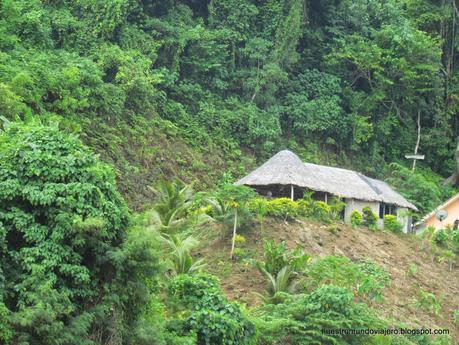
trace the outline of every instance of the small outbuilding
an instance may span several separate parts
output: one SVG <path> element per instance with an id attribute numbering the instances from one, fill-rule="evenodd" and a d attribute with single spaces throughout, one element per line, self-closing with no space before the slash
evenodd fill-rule
<path id="1" fill-rule="evenodd" d="M 269 197 L 288 197 L 294 200 L 302 198 L 305 192 L 313 192 L 313 198 L 327 202 L 334 196 L 343 200 L 346 204 L 343 217 L 346 222 L 350 222 L 350 215 L 355 210 L 361 211 L 366 206 L 370 207 L 379 217 L 378 225 L 382 228 L 384 215 L 389 214 L 397 215 L 398 220 L 403 225 L 403 232 L 410 232 L 412 227 L 409 210 L 417 211 L 416 207 L 395 191 L 385 182 L 370 178 L 357 172 L 350 170 L 302 162 L 298 156 L 289 150 L 282 150 L 262 165 L 243 178 L 236 182 L 237 185 L 244 185 L 252 187 L 261 195 Z"/>
<path id="2" fill-rule="evenodd" d="M 437 230 L 448 227 L 451 227 L 456 230 L 459 226 L 459 193 L 448 200 L 444 203 L 440 205 L 434 210 L 425 216 L 420 222 L 416 224 L 416 228 L 419 232 L 430 226 L 434 227 Z"/>

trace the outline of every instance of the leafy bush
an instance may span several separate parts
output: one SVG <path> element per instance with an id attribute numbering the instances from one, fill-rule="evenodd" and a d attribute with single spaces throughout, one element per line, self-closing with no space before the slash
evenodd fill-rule
<path id="1" fill-rule="evenodd" d="M 256 310 L 255 315 L 259 317 L 256 321 L 259 331 L 259 344 L 293 344 L 298 345 L 321 344 L 352 344 L 363 343 L 371 337 L 368 336 L 344 335 L 329 335 L 321 331 L 325 329 L 338 329 L 342 328 L 351 329 L 370 327 L 375 327 L 378 322 L 376 318 L 364 304 L 356 304 L 353 300 L 353 294 L 344 288 L 328 285 L 324 285 L 309 294 L 286 296 L 284 303 L 273 305 L 266 305 Z"/>
<path id="2" fill-rule="evenodd" d="M 351 222 L 351 224 L 353 227 L 357 227 L 361 225 L 363 221 L 363 217 L 362 213 L 357 210 L 354 210 L 351 214 L 350 218 Z"/>
<path id="3" fill-rule="evenodd" d="M 242 245 L 246 243 L 246 239 L 243 235 L 239 235 L 239 234 L 235 236 L 235 242 L 238 244 Z"/>
<path id="4" fill-rule="evenodd" d="M 28 124 L 16 123 L 7 125 L 0 135 L 0 251 L 1 263 L 0 280 L 3 302 L 11 312 L 2 313 L 3 318 L 8 317 L 13 331 L 13 343 L 19 341 L 34 344 L 54 343 L 57 338 L 63 344 L 75 344 L 77 339 L 89 339 L 91 332 L 96 332 L 103 342 L 109 337 L 122 337 L 128 333 L 138 314 L 147 296 L 144 277 L 154 275 L 157 271 L 158 259 L 152 251 L 151 241 L 144 235 L 139 243 L 136 230 L 126 234 L 129 217 L 127 206 L 117 191 L 113 170 L 102 162 L 73 135 L 60 132 L 57 125 L 44 125 L 32 122 Z M 10 337 L 9 333 L 2 332 L 4 337 Z M 114 321 L 119 326 L 112 328 Z"/>
<path id="5" fill-rule="evenodd" d="M 390 231 L 396 233 L 400 233 L 402 230 L 403 226 L 399 221 L 398 223 L 397 217 L 396 215 L 392 215 L 388 214 L 384 216 L 384 229 L 386 229 Z"/>
<path id="6" fill-rule="evenodd" d="M 220 291 L 217 279 L 212 276 L 202 274 L 190 275 L 180 275 L 171 281 L 169 288 L 169 296 L 180 308 L 186 317 L 183 321 L 182 330 L 187 332 L 192 331 L 196 332 L 199 345 L 212 344 L 230 345 L 249 344 L 252 340 L 255 334 L 255 327 L 251 321 L 245 316 L 240 306 L 235 303 L 229 302 L 222 295 Z"/>
<path id="7" fill-rule="evenodd" d="M 432 238 L 433 242 L 437 244 L 438 245 L 446 246 L 449 240 L 449 236 L 450 238 L 448 231 L 445 229 L 439 229 L 433 233 L 433 237 Z"/>
<path id="8" fill-rule="evenodd" d="M 320 201 L 314 201 L 312 205 L 312 211 L 313 217 L 321 221 L 325 222 L 329 222 L 332 218 L 332 209 L 327 203 Z"/>
<path id="9" fill-rule="evenodd" d="M 322 201 L 316 201 L 310 198 L 305 198 L 293 201 L 289 198 L 284 197 L 282 198 L 276 198 L 269 200 L 262 198 L 255 198 L 248 203 L 248 207 L 256 214 L 259 212 L 263 212 L 262 217 L 265 215 L 276 217 L 286 220 L 298 217 L 309 217 L 317 219 L 324 222 L 329 222 L 334 219 L 338 219 L 345 205 L 345 204 L 336 198 L 331 199 L 330 205 Z"/>
<path id="10" fill-rule="evenodd" d="M 368 228 L 373 230 L 376 229 L 377 225 L 378 216 L 374 213 L 370 207 L 367 206 L 362 209 L 362 217 L 363 215 L 362 225 L 367 226 Z"/>
<path id="11" fill-rule="evenodd" d="M 349 289 L 356 295 L 369 299 L 381 300 L 384 287 L 390 282 L 390 274 L 385 270 L 371 261 L 366 260 L 358 263 L 351 262 L 349 258 L 337 256 L 328 256 L 323 258 L 318 258 L 317 261 L 311 264 L 306 271 L 306 278 L 305 282 L 307 289 L 316 288 L 323 284 L 331 284 Z"/>
<path id="12" fill-rule="evenodd" d="M 304 198 L 302 199 L 298 199 L 296 202 L 298 206 L 298 214 L 303 217 L 312 217 L 313 215 L 313 206 L 314 200 L 308 198 Z"/>
<path id="13" fill-rule="evenodd" d="M 275 241 L 264 241 L 264 260 L 262 263 L 263 268 L 270 273 L 276 275 L 284 266 L 291 266 L 294 270 L 299 272 L 303 271 L 310 259 L 310 256 L 304 253 L 304 251 L 301 247 L 297 247 L 292 250 L 288 250 L 284 241 L 277 244 Z"/>
<path id="14" fill-rule="evenodd" d="M 346 205 L 346 203 L 341 200 L 341 199 L 333 196 L 329 202 L 330 211 L 329 212 L 331 218 L 334 219 L 339 219 Z"/>
<path id="15" fill-rule="evenodd" d="M 6 306 L 5 307 L 4 303 L 0 302 L 0 341 L 4 344 L 9 344 L 11 340 L 13 337 L 14 332 L 11 326 L 10 321 L 10 312 Z"/>
<path id="16" fill-rule="evenodd" d="M 437 315 L 439 315 L 444 298 L 444 296 L 440 297 L 440 298 L 435 295 L 434 293 L 427 291 L 426 291 L 419 287 L 418 294 L 416 301 L 416 305 L 420 308 L 424 309 L 433 313 Z"/>
<path id="17" fill-rule="evenodd" d="M 267 214 L 271 216 L 285 219 L 294 218 L 298 215 L 298 204 L 289 198 L 275 198 L 268 201 L 268 207 Z"/>

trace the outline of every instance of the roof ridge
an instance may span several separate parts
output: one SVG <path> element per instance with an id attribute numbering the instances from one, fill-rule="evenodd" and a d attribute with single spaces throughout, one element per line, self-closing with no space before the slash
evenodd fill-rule
<path id="1" fill-rule="evenodd" d="M 357 176 L 362 180 L 378 195 L 380 195 L 384 193 L 376 186 L 372 184 L 368 177 L 360 173 L 356 172 Z M 379 179 L 378 181 L 380 181 Z M 382 180 L 381 182 L 383 182 Z"/>

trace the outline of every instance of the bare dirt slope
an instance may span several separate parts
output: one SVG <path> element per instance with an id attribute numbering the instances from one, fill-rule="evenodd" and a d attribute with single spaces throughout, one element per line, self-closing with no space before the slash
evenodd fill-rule
<path id="1" fill-rule="evenodd" d="M 289 248 L 300 244 L 311 256 L 343 255 L 355 260 L 370 258 L 387 269 L 393 278 L 391 284 L 384 289 L 384 302 L 371 305 L 385 317 L 394 318 L 414 327 L 437 328 L 448 328 L 455 340 L 459 343 L 459 328 L 452 318 L 454 310 L 459 309 L 459 262 L 450 270 L 449 264 L 433 260 L 433 254 L 429 245 L 418 238 L 410 235 L 401 235 L 378 231 L 374 232 L 363 228 L 354 229 L 342 223 L 327 225 L 312 221 L 300 221 L 288 222 L 269 220 L 264 224 L 263 231 L 256 227 L 245 234 L 247 241 L 244 246 L 246 254 L 251 258 L 261 258 L 263 250 L 263 239 L 285 240 Z M 208 270 L 220 277 L 224 291 L 231 298 L 246 303 L 249 307 L 260 303 L 256 293 L 263 293 L 265 286 L 264 278 L 253 266 L 243 260 L 233 262 L 229 261 L 230 239 L 216 234 L 214 239 L 201 250 L 200 254 L 204 256 L 208 264 Z M 439 315 L 416 305 L 416 298 L 420 288 L 426 291 L 433 292 L 439 299 L 443 298 Z M 414 263 L 417 267 L 417 272 L 409 275 L 409 267 Z M 215 234 L 219 232 L 216 227 Z"/>

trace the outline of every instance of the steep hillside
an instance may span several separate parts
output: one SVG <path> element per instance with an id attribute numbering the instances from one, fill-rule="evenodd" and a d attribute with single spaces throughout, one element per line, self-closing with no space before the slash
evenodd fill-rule
<path id="1" fill-rule="evenodd" d="M 244 154 L 227 143 L 219 141 L 206 134 L 189 128 L 181 128 L 169 121 L 156 118 L 147 119 L 139 117 L 129 122 L 117 121 L 111 124 L 95 121 L 85 123 L 82 139 L 90 146 L 96 149 L 103 160 L 114 166 L 117 172 L 117 183 L 120 191 L 133 210 L 140 210 L 152 203 L 154 197 L 149 187 L 153 185 L 160 179 L 179 179 L 194 186 L 195 190 L 203 190 L 215 186 L 225 175 L 240 174 L 248 167 L 253 166 L 254 159 L 248 153 Z"/>
<path id="2" fill-rule="evenodd" d="M 229 264 L 230 239 L 215 234 L 222 233 L 215 228 L 214 238 L 201 249 L 200 253 L 208 263 L 208 270 L 221 278 L 223 288 L 229 297 L 246 303 L 252 308 L 262 301 L 256 293 L 263 294 L 266 285 L 264 277 L 250 264 L 250 260 L 262 257 L 264 239 L 285 240 L 289 247 L 301 246 L 315 259 L 329 255 L 346 256 L 353 261 L 357 261 L 369 258 L 389 271 L 392 279 L 390 285 L 383 290 L 383 299 L 380 303 L 372 302 L 372 306 L 383 316 L 401 321 L 415 328 L 449 328 L 454 339 L 459 343 L 459 327 L 453 320 L 453 312 L 459 307 L 459 271 L 456 266 L 450 271 L 448 264 L 436 262 L 428 244 L 415 237 L 407 235 L 397 235 L 389 232 L 373 231 L 363 228 L 354 229 L 342 223 L 327 225 L 313 221 L 304 221 L 286 222 L 270 219 L 265 224 L 262 231 L 257 227 L 244 234 L 248 242 L 241 246 L 244 253 L 241 258 Z M 437 314 L 417 305 L 420 289 L 433 293 L 441 301 L 441 311 Z M 415 264 L 416 272 L 409 271 Z"/>

